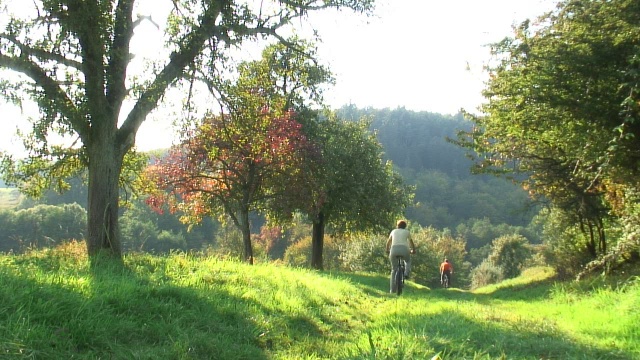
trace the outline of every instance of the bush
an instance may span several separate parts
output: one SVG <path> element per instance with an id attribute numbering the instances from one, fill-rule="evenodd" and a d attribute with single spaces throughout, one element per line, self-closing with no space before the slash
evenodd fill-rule
<path id="1" fill-rule="evenodd" d="M 158 239 L 157 246 L 155 250 L 162 253 L 169 253 L 173 251 L 178 250 L 185 251 L 187 246 L 186 240 L 184 236 L 181 232 L 176 233 L 172 231 L 162 230 L 158 235 Z"/>
<path id="2" fill-rule="evenodd" d="M 304 237 L 298 241 L 288 247 L 285 251 L 284 258 L 284 262 L 288 265 L 295 267 L 309 267 L 311 260 L 311 249 L 312 237 Z"/>
<path id="3" fill-rule="evenodd" d="M 492 262 L 488 260 L 485 260 L 478 266 L 471 271 L 471 290 L 476 289 L 485 286 L 498 283 L 502 281 L 504 277 L 502 272 L 502 268 L 496 265 Z"/>
<path id="4" fill-rule="evenodd" d="M 296 267 L 309 267 L 311 263 L 311 252 L 312 238 L 308 236 L 299 240 L 287 248 L 284 255 L 284 263 Z M 324 235 L 323 258 L 323 267 L 325 270 L 336 269 L 341 269 L 340 256 L 341 251 L 337 241 L 336 241 L 334 237 Z"/>
<path id="5" fill-rule="evenodd" d="M 543 235 L 545 247 L 543 253 L 548 264 L 553 267 L 556 272 L 559 279 L 566 279 L 575 278 L 585 265 L 593 259 L 585 244 L 585 238 L 573 221 L 558 209 L 543 210 L 540 215 L 540 221 L 544 222 Z"/>
<path id="6" fill-rule="evenodd" d="M 529 242 L 524 236 L 517 234 L 512 235 L 504 235 L 494 240 L 491 248 L 491 252 L 488 258 L 489 261 L 502 268 L 502 273 L 505 278 L 514 278 L 521 274 L 521 268 L 527 259 L 531 256 L 531 252 L 528 246 Z"/>
<path id="7" fill-rule="evenodd" d="M 382 239 L 378 236 L 371 234 L 360 234 L 352 237 L 340 244 L 340 253 L 339 258 L 340 264 L 340 268 L 347 271 L 359 271 L 377 273 L 386 273 L 389 268 L 389 262 L 388 257 L 385 253 L 385 249 L 386 239 Z"/>
<path id="8" fill-rule="evenodd" d="M 440 286 L 440 265 L 444 258 L 447 258 L 454 268 L 455 283 L 456 287 L 463 287 L 467 285 L 466 281 L 468 273 L 468 268 L 464 264 L 466 242 L 461 238 L 454 238 L 448 230 L 438 230 L 431 228 L 420 228 L 412 227 L 412 237 L 417 248 L 417 254 L 413 256 L 412 265 L 412 272 L 416 281 L 430 286 Z"/>
<path id="9" fill-rule="evenodd" d="M 149 220 L 143 221 L 139 221 L 127 216 L 123 216 L 120 221 L 120 231 L 122 239 L 123 248 L 127 250 L 144 251 L 154 247 L 157 242 L 159 231 L 153 222 Z"/>
<path id="10" fill-rule="evenodd" d="M 214 252 L 225 257 L 230 257 L 239 259 L 243 259 L 244 245 L 243 246 L 242 234 L 232 223 L 226 223 L 215 236 L 215 245 L 213 246 Z"/>

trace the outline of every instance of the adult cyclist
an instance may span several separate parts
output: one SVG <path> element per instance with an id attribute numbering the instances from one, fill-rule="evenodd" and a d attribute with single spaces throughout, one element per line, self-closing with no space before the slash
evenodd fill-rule
<path id="1" fill-rule="evenodd" d="M 402 256 L 405 261 L 405 278 L 409 278 L 411 265 L 410 254 L 415 254 L 415 245 L 411 237 L 410 232 L 406 229 L 407 225 L 406 221 L 400 219 L 397 223 L 397 228 L 391 231 L 386 246 L 386 253 L 389 254 L 389 258 L 392 268 L 390 282 L 390 291 L 393 292 L 394 288 L 394 274 L 398 267 L 396 256 Z"/>
<path id="2" fill-rule="evenodd" d="M 448 276 L 449 284 L 450 286 L 451 282 L 451 275 L 453 272 L 453 267 L 449 262 L 447 258 L 446 257 L 442 263 L 441 262 L 440 268 L 441 280 L 441 284 L 443 284 L 445 275 Z"/>

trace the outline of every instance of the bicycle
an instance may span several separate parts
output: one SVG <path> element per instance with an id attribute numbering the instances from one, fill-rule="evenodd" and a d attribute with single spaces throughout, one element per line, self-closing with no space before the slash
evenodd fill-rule
<path id="1" fill-rule="evenodd" d="M 398 264 L 396 272 L 394 275 L 394 279 L 396 287 L 396 292 L 398 296 L 401 295 L 403 289 L 405 278 L 405 264 L 404 257 L 402 256 L 397 256 L 396 258 L 398 262 Z"/>
<path id="2" fill-rule="evenodd" d="M 443 275 L 442 284 L 444 288 L 449 288 L 450 282 L 450 277 L 449 273 L 445 272 Z"/>

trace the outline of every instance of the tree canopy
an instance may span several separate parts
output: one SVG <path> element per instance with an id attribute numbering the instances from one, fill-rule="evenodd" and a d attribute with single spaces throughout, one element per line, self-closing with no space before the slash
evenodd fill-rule
<path id="1" fill-rule="evenodd" d="M 637 174 L 640 163 L 640 129 L 638 99 L 638 74 L 640 3 L 630 0 L 596 1 L 567 0 L 560 3 L 557 9 L 534 22 L 526 21 L 516 28 L 514 36 L 492 45 L 494 61 L 488 68 L 489 78 L 484 94 L 487 100 L 481 108 L 481 115 L 471 116 L 476 127 L 463 133 L 461 144 L 477 153 L 475 171 L 506 175 L 519 182 L 535 197 L 548 200 L 557 208 L 569 215 L 588 239 L 586 247 L 592 258 L 606 254 L 608 249 L 605 231 L 612 209 L 617 207 L 618 215 L 628 216 L 637 212 L 632 201 L 625 202 L 629 207 L 619 206 L 620 190 L 624 189 L 631 194 L 638 194 Z"/>
<path id="2" fill-rule="evenodd" d="M 245 250 L 245 260 L 253 260 L 250 235 L 249 213 L 253 211 L 265 211 L 267 202 L 293 194 L 303 196 L 296 189 L 304 187 L 298 174 L 304 158 L 305 148 L 310 148 L 299 123 L 295 121 L 293 111 L 277 116 L 266 109 L 253 117 L 242 117 L 235 113 L 208 117 L 189 140 L 171 150 L 169 155 L 151 168 L 161 190 L 172 192 L 172 204 L 184 213 L 185 222 L 199 223 L 205 215 L 218 218 L 224 213 L 242 230 Z M 164 198 L 163 194 L 150 198 L 150 203 L 158 208 L 162 203 L 157 200 Z"/>

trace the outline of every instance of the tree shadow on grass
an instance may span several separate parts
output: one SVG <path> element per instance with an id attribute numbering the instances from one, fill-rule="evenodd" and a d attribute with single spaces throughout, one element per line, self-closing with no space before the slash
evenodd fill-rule
<path id="1" fill-rule="evenodd" d="M 303 336 L 320 337 L 321 332 L 313 320 L 299 314 L 286 314 L 276 309 L 270 320 L 279 322 L 271 327 L 260 321 L 259 317 L 274 311 L 251 299 L 234 295 L 218 284 L 207 286 L 173 286 L 169 280 L 158 283 L 125 267 L 118 269 L 92 269 L 85 274 L 75 274 L 73 278 L 85 283 L 83 286 L 73 285 L 69 279 L 45 280 L 0 268 L 3 287 L 0 293 L 0 341 L 3 356 L 10 358 L 34 357 L 51 359 L 84 358 L 125 358 L 266 359 L 271 348 Z"/>
<path id="2" fill-rule="evenodd" d="M 552 320 L 530 320 L 514 317 L 506 320 L 499 314 L 477 314 L 477 318 L 466 316 L 453 310 L 446 309 L 434 314 L 415 316 L 406 315 L 398 326 L 406 334 L 411 334 L 411 341 L 424 341 L 424 347 L 436 349 L 434 353 L 420 355 L 429 357 L 441 352 L 444 359 L 472 358 L 499 358 L 516 359 L 632 359 L 637 356 L 621 349 L 611 348 L 604 349 L 580 343 L 570 338 L 558 328 Z M 463 306 L 465 302 L 469 302 L 487 305 L 489 310 L 496 301 L 543 301 L 550 298 L 556 284 L 554 279 L 543 279 L 525 284 L 515 284 L 500 288 L 488 293 L 476 293 L 454 288 L 447 289 L 437 288 L 433 290 L 415 283 L 409 282 L 401 297 L 406 299 L 409 303 L 422 297 L 445 303 L 453 301 Z M 386 294 L 389 280 L 382 276 L 356 275 L 344 274 L 355 281 L 359 281 L 373 293 L 383 293 L 388 300 L 396 297 Z"/>
<path id="3" fill-rule="evenodd" d="M 541 359 L 633 359 L 632 354 L 617 350 L 596 348 L 587 344 L 581 344 L 567 337 L 551 325 L 542 323 L 531 323 L 513 324 L 492 320 L 464 316 L 454 311 L 447 310 L 435 314 L 416 316 L 409 315 L 404 318 L 401 325 L 404 334 L 412 337 L 411 341 L 423 342 L 423 348 L 431 348 L 445 359 L 474 358 Z"/>
<path id="4" fill-rule="evenodd" d="M 311 318 L 305 313 L 293 311 L 285 306 L 269 306 L 270 293 L 259 293 L 260 301 L 236 291 L 232 293 L 235 282 L 238 289 L 250 291 L 250 285 L 239 279 L 243 277 L 239 271 L 224 271 L 204 277 L 199 277 L 196 284 L 177 286 L 171 285 L 176 275 L 166 274 L 167 270 L 160 267 L 155 271 L 160 273 L 154 280 L 149 276 L 141 276 L 135 271 L 125 269 L 122 273 L 122 280 L 114 279 L 109 272 L 99 276 L 107 276 L 99 283 L 102 288 L 97 291 L 109 294 L 109 288 L 116 286 L 125 287 L 120 291 L 126 293 L 115 295 L 113 301 L 106 300 L 118 312 L 133 312 L 137 314 L 136 318 L 148 318 L 144 322 L 163 329 L 160 333 L 150 334 L 159 339 L 149 341 L 150 336 L 145 336 L 144 340 L 154 344 L 163 339 L 178 339 L 170 345 L 179 349 L 171 358 L 224 359 L 266 359 L 279 351 L 286 351 L 291 345 L 299 340 L 311 343 L 308 339 L 322 339 L 322 332 L 318 326 L 317 319 Z M 127 293 L 133 293 L 135 298 L 127 305 L 120 303 Z M 131 303 L 138 304 L 133 308 Z M 157 284 L 159 278 L 161 283 Z"/>
<path id="5" fill-rule="evenodd" d="M 531 301 L 536 300 L 542 300 L 550 298 L 553 291 L 556 286 L 556 281 L 554 278 L 532 280 L 526 283 L 514 284 L 503 287 L 499 287 L 492 291 L 483 293 L 478 293 L 454 287 L 446 289 L 441 287 L 437 287 L 431 288 L 425 285 L 408 280 L 405 284 L 403 295 L 410 296 L 422 296 L 422 295 L 444 300 L 466 300 L 480 302 L 486 302 L 496 300 L 508 300 L 512 301 L 525 300 Z M 385 295 L 389 293 L 389 276 L 385 275 L 368 273 L 349 273 L 335 272 L 330 275 L 348 280 L 356 287 L 360 289 L 365 293 L 372 296 L 379 295 Z"/>
<path id="6" fill-rule="evenodd" d="M 451 287 L 447 289 L 440 287 L 435 287 L 429 292 L 429 296 L 444 299 L 452 299 L 482 301 L 486 299 L 494 300 L 498 299 L 516 301 L 519 300 L 529 300 L 527 301 L 549 299 L 557 282 L 554 278 L 546 278 L 548 279 L 532 280 L 525 283 L 511 284 L 507 286 L 497 287 L 495 290 L 483 292 L 474 292 L 455 287 Z M 430 289 L 415 283 L 416 288 L 423 290 Z"/>

